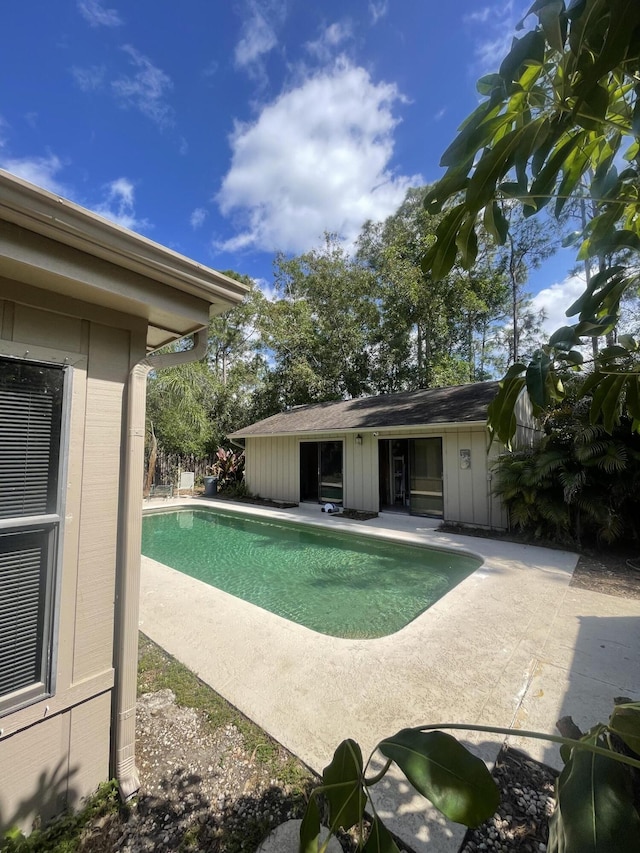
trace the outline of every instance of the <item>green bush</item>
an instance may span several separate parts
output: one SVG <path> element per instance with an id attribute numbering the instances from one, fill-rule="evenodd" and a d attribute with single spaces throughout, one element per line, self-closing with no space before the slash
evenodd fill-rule
<path id="1" fill-rule="evenodd" d="M 498 459 L 495 468 L 494 491 L 508 508 L 511 523 L 532 536 L 562 544 L 582 545 L 586 542 L 597 545 L 622 540 L 637 540 L 640 515 L 640 436 L 631 430 L 631 424 L 624 415 L 610 435 L 602 424 L 592 424 L 589 419 L 589 402 L 584 399 L 576 401 L 568 400 L 561 406 L 549 412 L 544 420 L 544 435 L 535 447 L 502 454 Z"/>

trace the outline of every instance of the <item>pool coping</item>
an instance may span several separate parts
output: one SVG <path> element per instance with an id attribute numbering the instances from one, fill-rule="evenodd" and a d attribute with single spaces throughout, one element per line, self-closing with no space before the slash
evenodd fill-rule
<path id="1" fill-rule="evenodd" d="M 146 507 L 145 512 L 214 505 L 226 511 L 306 523 L 416 544 L 475 554 L 484 565 L 400 631 L 383 638 L 364 640 L 339 639 L 315 633 L 146 558 L 142 559 L 140 628 L 316 771 L 322 771 L 340 740 L 350 736 L 359 741 L 365 754 L 382 738 L 406 726 L 443 722 L 497 725 L 515 729 L 510 741 L 540 760 L 559 766 L 558 750 L 517 738 L 517 729 L 532 728 L 553 733 L 556 720 L 567 711 L 585 729 L 606 712 L 614 695 L 633 695 L 634 685 L 640 684 L 639 633 L 630 624 L 640 624 L 640 603 L 568 587 L 578 556 L 568 552 L 436 532 L 438 522 L 388 513 L 366 522 L 338 520 L 311 504 L 292 509 L 276 509 L 204 499 L 181 498 Z M 392 830 L 416 850 L 457 851 L 465 829 L 446 822 L 396 778 L 383 783 L 375 803 Z M 468 733 L 462 739 L 491 764 L 505 738 Z"/>

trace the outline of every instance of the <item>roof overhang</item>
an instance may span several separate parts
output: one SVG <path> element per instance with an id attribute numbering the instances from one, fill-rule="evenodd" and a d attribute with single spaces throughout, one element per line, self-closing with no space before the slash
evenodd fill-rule
<path id="1" fill-rule="evenodd" d="M 301 430 L 288 432 L 284 431 L 267 433 L 257 433 L 245 432 L 241 429 L 228 436 L 232 440 L 241 439 L 295 437 L 312 440 L 316 436 L 322 435 L 375 434 L 382 437 L 399 434 L 434 432 L 449 430 L 477 429 L 478 428 L 487 429 L 486 419 L 478 421 L 458 421 L 386 426 L 375 426 L 340 428 L 335 427 L 316 430 Z"/>
<path id="2" fill-rule="evenodd" d="M 248 290 L 247 286 L 110 221 L 73 203 L 0 170 L 0 275 L 64 295 L 145 319 L 148 324 L 147 347 L 154 349 L 206 326 L 210 315 L 220 313 L 241 302 Z"/>

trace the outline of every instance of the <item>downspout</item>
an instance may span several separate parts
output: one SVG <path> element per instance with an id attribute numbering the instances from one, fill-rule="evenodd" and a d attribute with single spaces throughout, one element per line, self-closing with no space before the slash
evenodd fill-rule
<path id="1" fill-rule="evenodd" d="M 146 387 L 148 372 L 200 360 L 206 355 L 208 338 L 206 327 L 195 333 L 192 348 L 185 351 L 149 355 L 130 370 L 128 389 L 126 435 L 126 459 L 124 479 L 120 568 L 116 593 L 115 668 L 114 763 L 121 796 L 124 801 L 133 796 L 141 786 L 135 762 L 135 715 L 137 688 L 138 635 L 142 516 L 142 486 L 144 474 L 144 458 Z"/>

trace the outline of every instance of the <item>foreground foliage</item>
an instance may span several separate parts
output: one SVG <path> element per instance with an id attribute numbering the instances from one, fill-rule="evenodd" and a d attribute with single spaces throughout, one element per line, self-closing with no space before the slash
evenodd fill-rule
<path id="1" fill-rule="evenodd" d="M 635 0 L 575 0 L 567 6 L 562 0 L 536 0 L 526 17 L 535 14 L 539 23 L 513 43 L 498 72 L 480 79 L 477 90 L 486 98 L 465 122 L 440 161 L 448 170 L 426 199 L 429 211 L 436 212 L 448 206 L 437 230 L 435 242 L 424 255 L 423 265 L 434 277 L 446 276 L 455 264 L 471 269 L 478 252 L 478 233 L 485 228 L 501 245 L 509 239 L 510 223 L 504 211 L 519 206 L 526 217 L 549 211 L 558 218 L 569 201 L 583 202 L 583 227 L 574 235 L 579 261 L 586 262 L 588 283 L 584 294 L 566 310 L 568 316 L 577 318 L 577 325 L 560 328 L 528 365 L 518 361 L 507 372 L 499 396 L 490 409 L 490 429 L 508 447 L 515 432 L 514 402 L 525 387 L 538 414 L 550 401 L 563 399 L 563 373 L 584 368 L 581 343 L 607 335 L 607 347 L 598 351 L 585 382 L 584 393 L 591 395 L 591 420 L 611 432 L 624 405 L 635 430 L 640 431 L 640 349 L 637 340 L 625 334 L 614 340 L 621 302 L 626 293 L 637 291 L 640 253 L 639 151 L 640 147 L 640 4 Z"/>
<path id="2" fill-rule="evenodd" d="M 399 853 L 399 848 L 375 808 L 368 791 L 385 776 L 393 761 L 414 788 L 449 820 L 474 828 L 489 819 L 499 803 L 499 791 L 485 764 L 466 749 L 457 739 L 439 729 L 461 729 L 509 735 L 513 730 L 492 727 L 446 724 L 401 730 L 376 746 L 388 760 L 381 771 L 370 778 L 366 774 L 375 750 L 365 767 L 359 745 L 354 740 L 345 740 L 337 747 L 332 762 L 323 770 L 323 782 L 312 794 L 300 830 L 300 853 L 324 853 L 328 842 L 320 843 L 320 810 L 317 799 L 323 795 L 328 804 L 328 825 L 331 832 L 358 826 L 362 853 Z M 556 808 L 550 822 L 548 853 L 638 853 L 640 846 L 640 703 L 624 703 L 616 706 L 607 724 L 598 724 L 578 740 L 519 730 L 519 735 L 560 743 L 565 766 L 556 783 Z M 364 817 L 367 807 L 373 818 L 368 838 L 363 838 Z"/>

